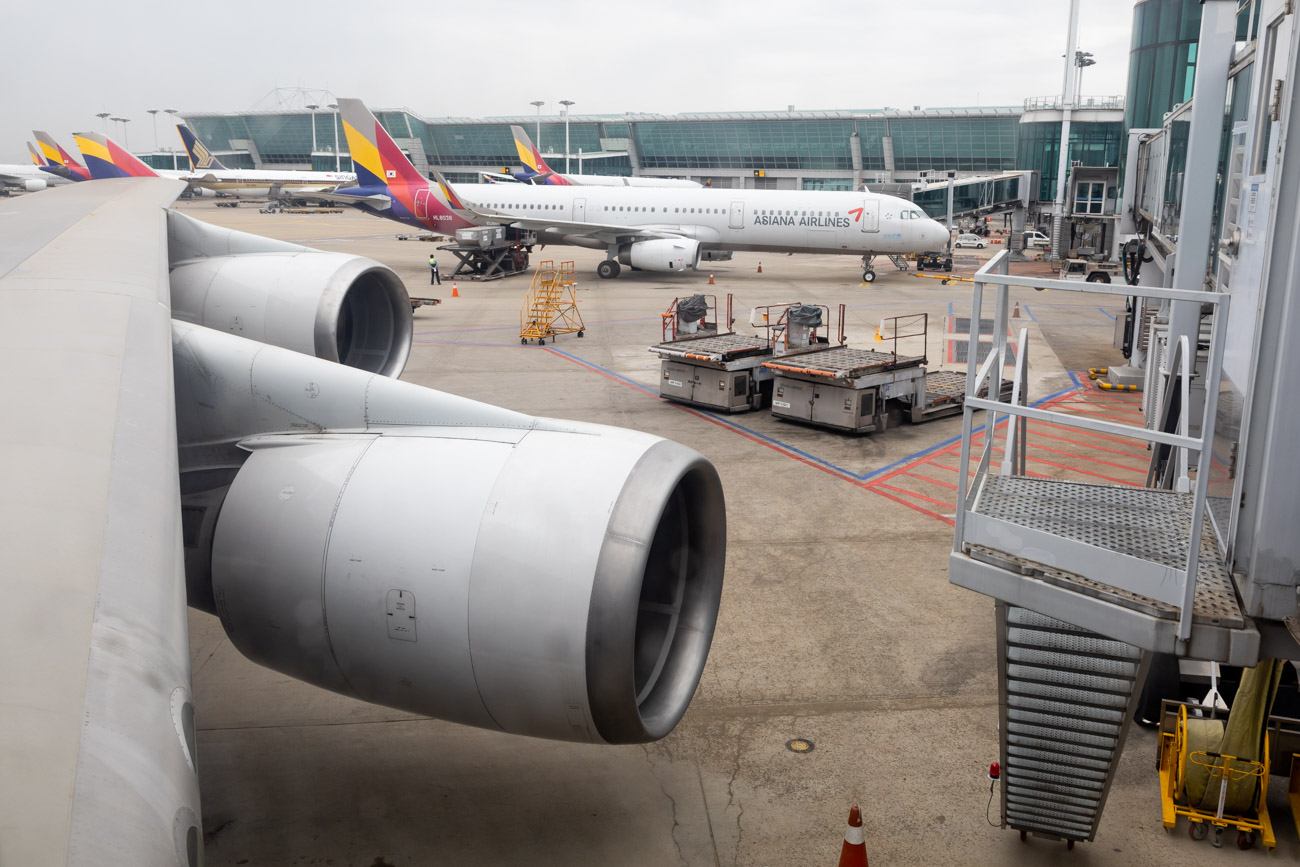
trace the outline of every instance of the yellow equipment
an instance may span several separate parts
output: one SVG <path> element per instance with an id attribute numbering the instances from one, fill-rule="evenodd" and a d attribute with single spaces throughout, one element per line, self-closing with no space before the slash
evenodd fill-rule
<path id="1" fill-rule="evenodd" d="M 561 262 L 558 271 L 553 260 L 544 260 L 538 265 L 521 310 L 521 344 L 527 344 L 530 339 L 536 339 L 539 345 L 544 345 L 547 338 L 554 339 L 555 335 L 576 332 L 579 338 L 584 336 L 584 324 L 574 294 L 574 288 L 576 283 L 574 261 Z"/>
<path id="2" fill-rule="evenodd" d="M 1212 722 L 1208 720 L 1193 720 L 1190 728 L 1186 706 L 1179 705 L 1175 731 L 1160 733 L 1158 761 L 1163 825 L 1167 831 L 1173 831 L 1178 815 L 1189 819 L 1189 835 L 1196 840 L 1204 840 L 1212 826 L 1218 829 L 1234 828 L 1238 830 L 1237 847 L 1249 850 L 1259 838 L 1271 852 L 1276 843 L 1265 800 L 1269 778 L 1269 737 L 1263 737 L 1261 761 L 1249 761 L 1196 748 L 1198 739 L 1217 736 L 1198 732 L 1195 724 Z M 1227 811 L 1232 802 L 1249 805 L 1236 812 Z M 1212 808 L 1203 807 L 1208 802 L 1215 804 Z"/>

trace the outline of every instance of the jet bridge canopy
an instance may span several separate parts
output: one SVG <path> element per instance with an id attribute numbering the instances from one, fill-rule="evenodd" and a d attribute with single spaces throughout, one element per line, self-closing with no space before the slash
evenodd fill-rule
<path id="1" fill-rule="evenodd" d="M 957 179 L 953 181 L 953 217 L 978 215 L 1017 207 L 1028 207 L 1030 192 L 1036 188 L 1033 182 L 1033 172 L 1021 171 L 974 178 Z M 913 202 L 922 208 L 928 216 L 942 220 L 947 216 L 948 181 L 927 184 L 913 192 Z"/>

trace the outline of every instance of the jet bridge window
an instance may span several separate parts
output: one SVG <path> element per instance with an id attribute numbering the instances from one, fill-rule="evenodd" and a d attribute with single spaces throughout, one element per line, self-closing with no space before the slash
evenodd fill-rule
<path id="1" fill-rule="evenodd" d="M 1102 215 L 1105 197 L 1105 184 L 1101 182 L 1079 182 L 1076 188 L 1074 214 Z"/>

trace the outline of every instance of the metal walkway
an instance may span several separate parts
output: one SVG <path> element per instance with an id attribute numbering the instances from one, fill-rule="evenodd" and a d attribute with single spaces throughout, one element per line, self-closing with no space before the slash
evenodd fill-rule
<path id="1" fill-rule="evenodd" d="M 1138 697 L 1149 655 L 1132 646 L 1025 609 L 1000 602 L 996 605 L 998 645 L 1003 824 L 1021 832 L 1070 841 L 1091 841 L 1095 835 Z"/>

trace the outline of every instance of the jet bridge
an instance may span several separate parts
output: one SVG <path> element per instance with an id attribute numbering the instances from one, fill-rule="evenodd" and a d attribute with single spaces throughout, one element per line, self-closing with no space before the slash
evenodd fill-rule
<path id="1" fill-rule="evenodd" d="M 952 191 L 952 218 L 980 216 L 1009 210 L 1013 212 L 1013 228 L 1011 239 L 1023 238 L 1026 214 L 1032 193 L 1037 188 L 1034 171 L 1018 171 L 1001 173 L 995 175 L 930 183 L 913 187 L 912 200 L 934 219 L 944 221 L 948 215 L 950 182 Z"/>

